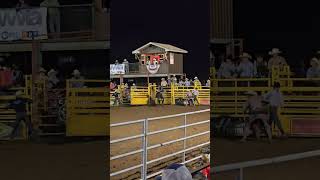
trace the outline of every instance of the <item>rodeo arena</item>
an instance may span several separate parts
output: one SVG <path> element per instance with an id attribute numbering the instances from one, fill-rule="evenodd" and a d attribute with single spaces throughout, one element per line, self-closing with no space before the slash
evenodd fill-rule
<path id="1" fill-rule="evenodd" d="M 202 80 L 197 77 L 189 77 L 183 70 L 184 62 L 183 58 L 187 51 L 171 45 L 153 42 L 151 42 L 131 52 L 136 60 L 115 60 L 114 64 L 110 64 L 110 74 L 111 78 L 110 89 L 111 116 L 110 135 L 110 179 L 169 179 L 174 176 L 171 169 L 177 169 L 176 174 L 181 177 L 192 177 L 195 179 L 209 179 L 210 157 L 210 84 L 210 80 L 206 79 Z"/>
<path id="2" fill-rule="evenodd" d="M 14 154 L 19 147 L 30 153 L 23 159 L 37 154 L 39 161 L 52 158 L 56 160 L 64 156 L 66 163 L 69 156 L 64 154 L 63 148 L 72 148 L 75 153 L 82 145 L 64 145 L 58 157 L 52 152 L 46 152 L 53 155 L 41 158 L 47 147 L 50 151 L 53 149 L 41 144 L 36 145 L 37 151 L 29 150 L 33 147 L 24 143 L 38 139 L 55 138 L 65 139 L 74 138 L 104 138 L 104 143 L 107 135 L 109 114 L 109 87 L 108 74 L 105 69 L 108 65 L 108 56 L 110 45 L 109 38 L 109 9 L 104 5 L 105 1 L 75 2 L 71 5 L 69 1 L 58 0 L 32 1 L 19 0 L 12 6 L 3 7 L 0 11 L 0 111 L 0 138 L 4 145 L 12 147 L 12 151 L 6 153 L 10 157 L 10 153 Z M 20 175 L 11 173 L 11 178 Z M 39 176 L 47 171 L 39 171 Z M 55 169 L 53 164 L 47 166 Z M 6 164 L 5 169 L 11 165 Z M 57 147 L 55 152 L 60 152 Z M 5 172 L 2 176 L 6 177 Z M 19 143 L 23 144 L 21 148 Z M 105 148 L 105 144 L 101 148 Z M 86 153 L 90 153 L 89 149 Z"/>
<path id="3" fill-rule="evenodd" d="M 320 59 L 320 51 L 313 53 L 305 66 L 306 72 L 302 74 L 294 70 L 290 61 L 285 57 L 290 53 L 275 47 L 269 47 L 269 51 L 257 53 L 253 52 L 248 49 L 244 50 L 244 39 L 237 39 L 233 37 L 233 25 L 232 18 L 233 0 L 211 0 L 212 4 L 211 45 L 211 67 L 210 71 L 211 77 L 211 131 L 214 135 L 214 139 L 211 145 L 212 150 L 214 146 L 213 163 L 211 170 L 212 175 L 215 179 L 228 180 L 258 179 L 262 180 L 275 179 L 309 179 L 317 174 L 317 169 L 313 166 L 318 166 L 320 151 L 319 139 L 320 131 Z"/>

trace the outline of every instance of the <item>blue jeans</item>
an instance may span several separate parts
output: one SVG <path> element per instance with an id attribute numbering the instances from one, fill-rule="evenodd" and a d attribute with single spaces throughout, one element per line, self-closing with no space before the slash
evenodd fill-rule
<path id="1" fill-rule="evenodd" d="M 270 117 L 271 123 L 275 123 L 275 124 L 278 128 L 280 130 L 281 134 L 284 134 L 284 131 L 280 120 L 278 114 L 278 107 L 271 107 L 270 110 Z"/>
<path id="2" fill-rule="evenodd" d="M 24 121 L 28 129 L 28 135 L 29 137 L 32 133 L 33 128 L 32 125 L 31 121 L 27 118 L 27 114 L 24 112 L 17 112 L 16 115 L 16 120 L 14 124 L 13 129 L 11 133 L 10 137 L 13 138 L 16 136 L 16 132 L 18 129 L 21 122 L 22 121 Z"/>

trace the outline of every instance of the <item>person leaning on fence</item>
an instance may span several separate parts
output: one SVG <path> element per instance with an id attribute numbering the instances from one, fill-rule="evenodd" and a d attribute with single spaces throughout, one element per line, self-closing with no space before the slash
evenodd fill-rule
<path id="1" fill-rule="evenodd" d="M 222 79 L 229 78 L 235 77 L 236 73 L 235 74 L 236 70 L 235 66 L 231 60 L 232 59 L 227 58 L 224 62 L 221 63 L 223 64 L 221 64 L 217 73 L 218 78 L 224 78 Z"/>
<path id="2" fill-rule="evenodd" d="M 32 103 L 32 100 L 27 98 L 25 98 L 21 95 L 23 95 L 22 91 L 17 91 L 16 94 L 16 98 L 13 100 L 9 102 L 9 104 L 5 107 L 8 109 L 14 109 L 16 112 L 16 119 L 14 125 L 13 130 L 10 135 L 11 140 L 12 139 L 16 137 L 16 132 L 18 129 L 21 122 L 22 121 L 24 121 L 26 123 L 28 130 L 28 135 L 30 138 L 33 132 L 33 126 L 30 120 L 27 116 L 27 111 L 26 106 L 28 103 Z"/>
<path id="3" fill-rule="evenodd" d="M 249 96 L 247 101 L 244 105 L 244 113 L 248 112 L 249 116 L 248 120 L 245 124 L 244 130 L 243 137 L 240 141 L 245 142 L 250 132 L 250 128 L 254 129 L 256 136 L 257 139 L 260 139 L 260 123 L 262 123 L 264 130 L 265 130 L 268 137 L 269 142 L 271 143 L 272 137 L 271 131 L 271 127 L 268 122 L 268 109 L 267 105 L 263 102 L 263 98 L 260 93 L 259 95 L 257 92 L 250 91 L 245 94 Z"/>
<path id="4" fill-rule="evenodd" d="M 255 77 L 259 78 L 263 78 L 268 77 L 268 67 L 267 62 L 265 62 L 262 56 L 258 55 L 255 61 L 254 62 L 254 73 Z"/>
<path id="5" fill-rule="evenodd" d="M 310 66 L 312 66 L 308 68 L 306 76 L 308 78 L 320 78 L 320 61 L 316 58 L 315 57 L 311 59 L 310 62 Z"/>
<path id="6" fill-rule="evenodd" d="M 188 78 L 185 78 L 185 82 L 184 83 L 186 87 L 190 87 L 191 85 L 191 84 Z"/>
<path id="7" fill-rule="evenodd" d="M 165 78 L 161 78 L 161 83 L 159 84 L 163 87 L 167 87 L 168 85 L 167 80 L 166 82 Z"/>
<path id="8" fill-rule="evenodd" d="M 251 57 L 251 55 L 248 55 L 250 54 L 244 52 L 241 56 L 240 54 L 240 62 L 236 69 L 237 72 L 240 78 L 250 78 L 254 77 L 254 66 L 252 62 L 250 61 Z"/>
<path id="9" fill-rule="evenodd" d="M 45 0 L 39 5 L 42 7 L 47 7 L 48 9 L 48 17 L 49 27 L 50 33 L 60 33 L 60 12 L 59 8 L 60 4 L 58 1 L 59 0 Z M 59 36 L 59 34 L 56 35 Z"/>
<path id="10" fill-rule="evenodd" d="M 71 88 L 81 88 L 85 87 L 84 84 L 85 83 L 81 80 L 85 80 L 84 79 L 83 75 L 82 77 L 80 71 L 77 69 L 75 69 L 72 74 L 71 83 L 70 82 Z"/>
<path id="11" fill-rule="evenodd" d="M 269 59 L 268 64 L 268 69 L 270 74 L 272 71 L 272 67 L 279 67 L 281 68 L 288 64 L 287 63 L 285 58 L 279 55 L 282 53 L 278 48 L 273 48 L 268 54 L 271 56 L 273 56 Z"/>
<path id="12" fill-rule="evenodd" d="M 275 123 L 275 124 L 278 128 L 279 129 L 282 136 L 282 137 L 286 137 L 286 135 L 282 126 L 278 113 L 279 113 L 279 109 L 284 105 L 284 99 L 282 94 L 280 91 L 280 84 L 279 82 L 275 82 L 272 91 L 268 93 L 264 96 L 264 100 L 269 103 L 270 109 L 270 124 Z"/>

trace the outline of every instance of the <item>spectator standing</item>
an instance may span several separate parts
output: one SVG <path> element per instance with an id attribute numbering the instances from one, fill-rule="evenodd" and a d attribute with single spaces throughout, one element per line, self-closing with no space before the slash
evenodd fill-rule
<path id="1" fill-rule="evenodd" d="M 280 56 L 279 54 L 283 53 L 277 48 L 273 48 L 269 53 L 270 56 L 273 56 L 269 59 L 268 64 L 268 69 L 270 74 L 272 71 L 272 67 L 279 67 L 281 68 L 287 65 L 287 63 L 284 57 Z"/>
<path id="2" fill-rule="evenodd" d="M 218 78 L 230 78 L 234 77 L 236 69 L 235 66 L 231 60 L 232 59 L 227 58 L 220 66 L 220 67 L 217 74 L 218 76 Z"/>
<path id="3" fill-rule="evenodd" d="M 59 8 L 60 4 L 59 4 L 58 0 L 45 0 L 39 5 L 42 7 L 47 7 L 48 9 L 48 13 L 49 29 L 50 33 L 58 33 L 57 35 L 59 38 L 59 34 L 61 30 L 60 27 L 60 12 Z"/>
<path id="4" fill-rule="evenodd" d="M 250 61 L 251 57 L 249 54 L 244 52 L 240 57 L 241 60 L 240 63 L 237 68 L 237 71 L 239 75 L 239 77 L 244 78 L 250 78 L 254 77 L 254 66 L 252 62 Z"/>
<path id="5" fill-rule="evenodd" d="M 310 66 L 309 69 L 307 71 L 306 77 L 309 78 L 320 78 L 320 63 L 318 59 L 314 57 L 314 59 L 313 57 L 310 61 L 311 68 Z"/>
<path id="6" fill-rule="evenodd" d="M 125 59 L 124 58 L 123 63 L 125 67 L 125 73 L 128 73 L 129 71 L 129 62 Z"/>
<path id="7" fill-rule="evenodd" d="M 267 77 L 268 75 L 268 67 L 267 62 L 265 62 L 262 56 L 257 56 L 256 62 L 255 60 L 254 63 L 254 71 L 255 77 L 262 78 Z"/>
<path id="8" fill-rule="evenodd" d="M 16 8 L 17 10 L 29 8 L 30 7 L 29 4 L 27 4 L 25 0 L 19 0 L 17 4 L 16 3 Z"/>
<path id="9" fill-rule="evenodd" d="M 84 79 L 83 75 L 82 77 L 80 71 L 77 69 L 75 69 L 72 74 L 74 76 L 70 79 L 72 80 L 76 80 L 72 82 L 71 83 L 71 88 L 83 88 L 84 86 L 84 82 L 80 80 L 84 80 Z"/>

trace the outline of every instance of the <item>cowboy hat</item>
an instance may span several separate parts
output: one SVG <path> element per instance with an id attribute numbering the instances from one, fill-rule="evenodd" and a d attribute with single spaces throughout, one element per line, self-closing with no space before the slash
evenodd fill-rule
<path id="1" fill-rule="evenodd" d="M 283 53 L 277 48 L 274 48 L 267 54 L 272 55 Z"/>
<path id="2" fill-rule="evenodd" d="M 39 71 L 40 72 L 44 72 L 45 74 L 46 70 L 45 69 L 41 67 Z"/>
<path id="3" fill-rule="evenodd" d="M 243 58 L 247 58 L 251 59 L 252 58 L 251 55 L 245 52 L 244 52 L 238 57 Z"/>
<path id="4" fill-rule="evenodd" d="M 194 77 L 195 80 L 199 78 L 198 77 Z"/>
<path id="5" fill-rule="evenodd" d="M 165 78 L 161 78 L 161 80 L 165 80 Z"/>
<path id="6" fill-rule="evenodd" d="M 77 69 L 75 69 L 72 74 L 73 75 L 80 75 L 81 74 L 79 70 Z"/>
<path id="7" fill-rule="evenodd" d="M 48 75 L 54 74 L 58 74 L 56 73 L 58 72 L 53 69 L 51 69 L 48 73 Z"/>
<path id="8" fill-rule="evenodd" d="M 245 92 L 245 95 L 250 95 L 254 96 L 257 95 L 257 92 L 252 91 L 249 91 Z"/>

